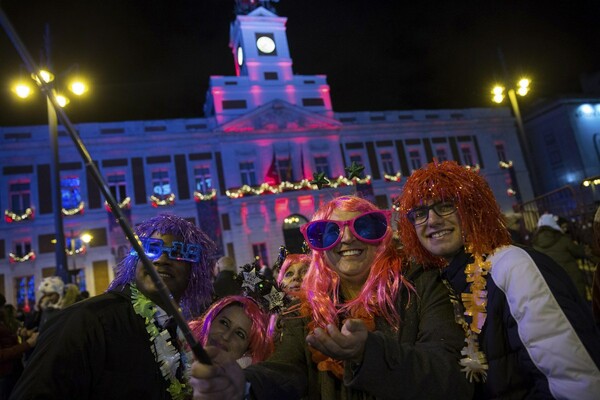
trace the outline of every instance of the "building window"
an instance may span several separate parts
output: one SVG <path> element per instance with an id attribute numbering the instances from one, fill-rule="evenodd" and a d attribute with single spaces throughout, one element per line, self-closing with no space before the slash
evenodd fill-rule
<path id="1" fill-rule="evenodd" d="M 388 152 L 384 152 L 382 153 L 381 154 L 381 160 L 382 168 L 385 174 L 390 175 L 395 175 L 395 170 L 393 161 L 392 154 Z"/>
<path id="2" fill-rule="evenodd" d="M 436 157 L 439 162 L 447 161 L 448 159 L 446 149 L 443 147 L 439 147 L 435 149 L 436 153 Z"/>
<path id="3" fill-rule="evenodd" d="M 314 159 L 315 165 L 315 169 L 317 173 L 324 173 L 325 177 L 330 177 L 330 175 L 329 164 L 326 156 L 316 156 Z"/>
<path id="4" fill-rule="evenodd" d="M 285 157 L 287 158 L 278 158 L 277 161 L 277 171 L 280 181 L 289 181 L 293 180 L 292 175 L 292 170 L 291 161 L 289 157 Z"/>
<path id="5" fill-rule="evenodd" d="M 507 162 L 507 160 L 504 143 L 496 143 L 495 146 L 499 162 Z"/>
<path id="6" fill-rule="evenodd" d="M 414 149 L 409 151 L 409 157 L 411 165 L 412 170 L 416 170 L 421 168 L 422 164 L 422 162 L 420 152 L 418 149 Z"/>
<path id="7" fill-rule="evenodd" d="M 278 76 L 277 72 L 264 72 L 264 76 L 265 80 L 278 80 Z"/>
<path id="8" fill-rule="evenodd" d="M 259 259 L 259 264 L 261 267 L 264 266 L 268 266 L 270 265 L 268 259 L 266 245 L 265 243 L 256 243 L 252 245 L 253 247 L 253 251 L 254 257 Z"/>
<path id="9" fill-rule="evenodd" d="M 224 110 L 231 109 L 246 109 L 247 105 L 246 100 L 224 100 L 222 103 L 222 107 Z"/>
<path id="10" fill-rule="evenodd" d="M 471 149 L 469 146 L 462 146 L 461 149 L 463 164 L 469 166 L 473 166 L 475 165 Z"/>
<path id="11" fill-rule="evenodd" d="M 61 184 L 62 206 L 65 210 L 74 209 L 78 208 L 82 200 L 80 189 L 80 179 L 77 177 L 70 177 L 61 179 Z"/>
<path id="12" fill-rule="evenodd" d="M 36 287 L 33 274 L 30 276 L 26 276 L 15 278 L 15 282 L 17 298 L 17 308 L 22 310 L 26 312 L 32 311 L 36 303 L 35 295 Z"/>
<path id="13" fill-rule="evenodd" d="M 242 185 L 257 186 L 255 169 L 254 162 L 249 161 L 239 163 L 241 178 Z"/>
<path id="14" fill-rule="evenodd" d="M 302 104 L 304 107 L 313 106 L 324 106 L 324 100 L 321 98 L 303 98 L 302 100 Z"/>
<path id="15" fill-rule="evenodd" d="M 107 180 L 110 192 L 116 200 L 117 202 L 121 203 L 127 198 L 126 189 L 126 182 L 124 173 L 118 173 L 114 174 L 107 175 Z"/>
<path id="16" fill-rule="evenodd" d="M 11 204 L 11 211 L 17 214 L 21 214 L 25 212 L 25 210 L 31 207 L 31 200 L 30 181 L 18 181 L 20 182 L 9 183 L 9 196 Z M 45 195 L 50 195 L 49 193 Z"/>
<path id="17" fill-rule="evenodd" d="M 162 196 L 162 197 L 170 195 L 171 191 L 169 175 L 168 170 L 164 169 L 158 169 L 151 172 L 152 182 L 152 186 L 153 194 L 157 196 Z"/>
<path id="18" fill-rule="evenodd" d="M 207 194 L 211 191 L 212 187 L 212 180 L 210 174 L 210 168 L 206 165 L 194 167 L 195 190 L 203 194 Z"/>
<path id="19" fill-rule="evenodd" d="M 363 165 L 362 160 L 362 158 L 360 154 L 351 154 L 349 158 L 350 164 L 354 163 L 358 165 Z"/>
<path id="20" fill-rule="evenodd" d="M 16 257 L 21 258 L 25 257 L 26 256 L 30 253 L 32 249 L 31 242 L 28 240 L 19 240 L 21 241 L 17 241 L 13 242 L 13 253 Z"/>

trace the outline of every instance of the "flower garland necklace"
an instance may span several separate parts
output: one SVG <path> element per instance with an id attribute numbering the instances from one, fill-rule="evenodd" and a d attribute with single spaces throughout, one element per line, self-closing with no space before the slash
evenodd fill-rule
<path id="1" fill-rule="evenodd" d="M 489 272 L 491 268 L 491 262 L 484 260 L 482 256 L 476 254 L 472 263 L 467 264 L 464 271 L 466 276 L 467 283 L 471 283 L 470 288 L 470 293 L 462 293 L 461 298 L 465 310 L 463 314 L 457 295 L 447 280 L 443 279 L 444 283 L 450 291 L 450 299 L 453 305 L 455 316 L 455 320 L 463 329 L 465 333 L 465 345 L 461 352 L 463 356 L 459 363 L 462 367 L 461 371 L 465 373 L 470 382 L 481 382 L 485 382 L 487 377 L 488 363 L 485 355 L 479 348 L 478 337 L 485 322 L 487 315 L 486 311 L 487 301 L 486 281 L 485 277 Z M 471 317 L 471 322 L 470 324 L 465 320 L 464 315 Z"/>
<path id="2" fill-rule="evenodd" d="M 178 351 L 171 343 L 172 339 L 168 331 L 165 327 L 160 328 L 154 323 L 157 316 L 157 306 L 137 289 L 136 285 L 131 285 L 131 295 L 132 303 L 135 313 L 144 318 L 146 330 L 150 336 L 151 349 L 160 368 L 163 378 L 170 383 L 167 391 L 171 396 L 173 400 L 183 400 L 187 398 L 191 395 L 191 388 L 188 383 L 190 369 L 191 367 L 189 362 L 190 358 L 186 353 Z M 183 366 L 183 377 L 181 380 L 176 377 L 177 371 L 180 365 Z M 178 328 L 178 336 L 182 336 Z M 179 337 L 180 340 L 184 338 Z"/>

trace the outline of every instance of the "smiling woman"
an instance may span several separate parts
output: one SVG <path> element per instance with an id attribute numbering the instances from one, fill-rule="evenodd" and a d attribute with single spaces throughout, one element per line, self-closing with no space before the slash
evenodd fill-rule
<path id="1" fill-rule="evenodd" d="M 393 244 L 389 211 L 378 209 L 372 202 L 356 196 L 341 196 L 321 205 L 312 218 L 301 230 L 312 252 L 310 264 L 294 303 L 281 315 L 281 336 L 273 353 L 267 360 L 249 366 L 243 370 L 234 362 L 224 362 L 219 358 L 220 352 L 213 352 L 213 366 L 193 365 L 191 382 L 197 396 L 204 399 L 241 398 L 244 391 L 255 399 L 286 399 L 305 398 L 318 399 L 367 400 L 379 398 L 426 399 L 466 399 L 472 397 L 472 388 L 460 371 L 458 362 L 464 336 L 455 321 L 447 290 L 436 270 L 427 271 L 408 262 Z"/>
<path id="2" fill-rule="evenodd" d="M 241 296 L 228 296 L 213 304 L 201 318 L 191 321 L 189 325 L 196 338 L 204 345 L 214 346 L 220 349 L 219 357 L 221 362 L 237 361 L 242 367 L 266 359 L 272 351 L 273 343 L 268 333 L 269 315 L 261 309 L 259 305 L 249 297 Z"/>

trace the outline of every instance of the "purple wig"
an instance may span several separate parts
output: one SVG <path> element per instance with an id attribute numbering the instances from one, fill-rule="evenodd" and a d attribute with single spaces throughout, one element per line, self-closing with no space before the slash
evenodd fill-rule
<path id="1" fill-rule="evenodd" d="M 160 214 L 141 223 L 134 229 L 139 238 L 151 237 L 155 232 L 162 235 L 171 234 L 186 243 L 200 245 L 201 249 L 200 262 L 191 264 L 191 272 L 189 284 L 181 299 L 180 305 L 185 319 L 201 314 L 211 302 L 212 296 L 212 283 L 211 274 L 214 262 L 213 257 L 216 251 L 216 247 L 212 240 L 199 228 L 192 223 L 180 217 L 166 214 Z M 135 282 L 136 276 L 136 268 L 139 260 L 139 256 L 129 254 L 121 260 L 115 268 L 115 279 L 109 284 L 108 291 L 118 286 Z"/>

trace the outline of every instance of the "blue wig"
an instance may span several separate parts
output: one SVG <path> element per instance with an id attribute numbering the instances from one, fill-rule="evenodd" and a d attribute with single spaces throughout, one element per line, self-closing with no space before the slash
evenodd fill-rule
<path id="1" fill-rule="evenodd" d="M 136 234 L 141 238 L 151 237 L 155 232 L 162 235 L 170 234 L 179 238 L 186 243 L 200 245 L 201 249 L 200 259 L 199 263 L 191 263 L 191 274 L 189 283 L 181 299 L 180 305 L 184 318 L 190 318 L 201 314 L 212 301 L 212 271 L 216 249 L 214 242 L 199 228 L 190 222 L 180 217 L 166 214 L 160 214 L 141 223 L 135 229 Z M 115 279 L 109 284 L 108 291 L 119 286 L 135 282 L 136 276 L 136 269 L 139 257 L 129 253 L 115 266 Z"/>

